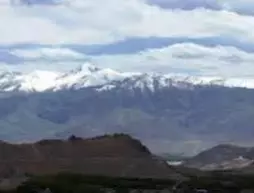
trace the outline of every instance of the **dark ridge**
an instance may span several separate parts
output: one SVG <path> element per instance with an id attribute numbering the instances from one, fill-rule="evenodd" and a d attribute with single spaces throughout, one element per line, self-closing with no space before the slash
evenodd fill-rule
<path id="1" fill-rule="evenodd" d="M 76 135 L 71 135 L 68 139 L 68 141 L 79 141 L 84 139 L 82 138 L 74 136 Z"/>
<path id="2" fill-rule="evenodd" d="M 0 177 L 8 175 L 13 176 L 15 172 L 20 174 L 24 173 L 34 175 L 53 174 L 61 172 L 67 172 L 80 173 L 88 175 L 102 175 L 109 176 L 132 177 L 171 178 L 182 178 L 182 176 L 176 172 L 163 161 L 155 158 L 150 152 L 139 140 L 135 139 L 128 135 L 122 134 L 116 134 L 114 135 L 108 135 L 85 139 L 80 138 L 73 135 L 68 140 L 42 140 L 35 143 L 14 145 L 16 144 L 0 143 Z"/>

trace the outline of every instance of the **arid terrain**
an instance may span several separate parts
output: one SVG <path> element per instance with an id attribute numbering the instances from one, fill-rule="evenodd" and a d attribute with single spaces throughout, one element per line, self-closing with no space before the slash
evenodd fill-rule
<path id="1" fill-rule="evenodd" d="M 36 143 L 15 145 L 1 142 L 0 147 L 0 175 L 5 177 L 26 174 L 52 174 L 60 172 L 65 172 L 82 173 L 88 175 L 96 175 L 132 177 L 172 178 L 180 178 L 181 174 L 178 174 L 163 161 L 158 159 L 149 152 L 149 150 L 138 141 L 127 135 L 117 134 L 115 135 L 98 137 L 90 139 L 83 139 L 72 136 L 67 140 L 44 140 Z"/>

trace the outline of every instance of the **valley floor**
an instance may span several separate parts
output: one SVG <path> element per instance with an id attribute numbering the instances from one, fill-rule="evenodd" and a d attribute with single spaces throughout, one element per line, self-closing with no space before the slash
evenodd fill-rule
<path id="1" fill-rule="evenodd" d="M 30 176 L 28 180 L 21 184 L 13 190 L 0 191 L 4 193 L 211 193 L 254 193 L 254 175 L 238 175 L 232 173 L 216 172 L 211 172 L 199 177 L 194 175 L 187 180 L 181 182 L 165 179 L 154 179 L 113 177 L 99 176 L 87 176 L 79 174 L 64 173 L 55 175 L 39 176 Z"/>

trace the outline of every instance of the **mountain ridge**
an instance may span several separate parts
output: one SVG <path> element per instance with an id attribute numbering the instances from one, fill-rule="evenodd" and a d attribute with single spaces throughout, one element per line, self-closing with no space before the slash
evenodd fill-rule
<path id="1" fill-rule="evenodd" d="M 201 152 L 195 156 L 185 160 L 182 164 L 187 167 L 200 169 L 203 170 L 221 170 L 244 169 L 254 165 L 254 147 L 244 147 L 231 144 L 221 144 Z"/>
<path id="2" fill-rule="evenodd" d="M 185 89 L 191 89 L 195 86 L 216 86 L 233 87 L 254 88 L 254 79 L 242 78 L 229 78 L 206 76 L 208 77 L 194 76 L 190 76 L 182 74 L 166 74 L 152 73 L 130 72 L 121 72 L 108 68 L 100 68 L 93 64 L 88 62 L 87 62 L 75 69 L 71 70 L 68 72 L 44 71 L 37 70 L 29 73 L 13 72 L 6 72 L 4 71 L 0 73 L 0 91 L 5 92 L 11 92 L 15 91 L 26 92 L 35 92 L 56 91 L 66 89 L 78 89 L 90 87 L 102 87 L 97 91 L 104 90 L 109 90 L 119 85 L 127 87 L 131 89 L 136 88 L 148 89 L 152 91 L 159 89 L 170 87 L 175 87 Z"/>
<path id="3" fill-rule="evenodd" d="M 41 91 L 31 90 L 21 91 L 22 85 L 18 80 L 16 87 L 8 83 L 8 77 L 22 76 L 18 73 L 9 73 L 6 79 L 6 85 L 1 88 L 1 75 L 0 79 L 0 140 L 5 140 L 12 143 L 33 142 L 45 138 L 65 138 L 72 134 L 83 137 L 88 137 L 119 132 L 127 133 L 141 140 L 155 153 L 163 153 L 172 152 L 176 153 L 183 152 L 190 156 L 199 152 L 204 148 L 208 148 L 219 144 L 232 142 L 242 145 L 248 144 L 253 145 L 254 89 L 208 84 L 210 85 L 195 85 L 185 81 L 177 81 L 164 77 L 167 75 L 159 76 L 152 74 L 139 74 L 127 73 L 125 77 L 121 73 L 106 69 L 102 69 L 88 64 L 80 68 L 61 75 L 59 81 L 65 80 L 68 84 L 60 84 L 54 89 Z M 27 78 L 31 89 L 37 82 Z M 41 79 L 38 83 L 45 83 Z M 38 71 L 34 76 L 38 75 Z M 12 90 L 8 88 L 16 88 Z"/>
<path id="4" fill-rule="evenodd" d="M 170 178 L 177 179 L 183 177 L 176 172 L 162 160 L 156 159 L 144 145 L 139 141 L 125 134 L 114 134 L 85 139 L 72 136 L 67 140 L 59 140 L 45 139 L 34 143 L 12 144 L 4 142 L 0 142 L 0 179 L 4 177 L 6 178 L 14 176 L 18 174 L 42 175 L 43 174 L 56 174 L 60 172 L 65 172 L 80 173 L 88 175 L 114 176 L 119 177 L 125 177 Z"/>
<path id="5" fill-rule="evenodd" d="M 218 87 L 218 86 L 201 87 L 197 86 L 192 89 L 184 89 L 176 87 L 171 87 L 160 89 L 156 89 L 154 92 L 148 89 L 122 87 L 118 86 L 109 90 L 103 90 L 97 91 L 102 87 L 92 87 L 77 89 L 66 89 L 58 91 L 24 93 L 18 92 L 13 93 L 9 92 L 1 93 L 0 102 L 0 139 L 13 143 L 31 141 L 33 142 L 45 138 L 65 138 L 72 134 L 83 137 L 91 137 L 108 133 L 123 132 L 138 138 L 156 153 L 175 152 L 175 153 L 184 152 L 192 155 L 196 152 L 214 145 L 231 141 L 240 144 L 248 143 L 253 144 L 253 123 L 254 89 Z"/>

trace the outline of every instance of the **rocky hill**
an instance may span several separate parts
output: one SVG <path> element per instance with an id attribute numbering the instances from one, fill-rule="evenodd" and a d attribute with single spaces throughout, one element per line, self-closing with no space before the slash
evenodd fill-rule
<path id="1" fill-rule="evenodd" d="M 254 148 L 248 147 L 239 147 L 234 145 L 224 144 L 223 145 L 219 145 L 217 146 L 202 152 L 195 156 L 185 161 L 183 165 L 187 167 L 194 168 L 196 168 L 206 170 L 210 170 L 241 169 L 249 166 L 253 164 L 254 160 Z"/>
<path id="2" fill-rule="evenodd" d="M 127 135 L 123 135 L 119 135 L 105 136 L 88 139 L 84 139 L 72 137 L 65 141 L 61 140 L 44 140 L 36 143 L 15 145 L 2 142 L 0 144 L 0 176 L 7 178 L 9 177 L 18 176 L 26 173 L 31 174 L 52 174 L 62 172 L 82 173 L 88 175 L 102 175 L 109 176 L 132 177 L 172 178 L 181 178 L 181 176 L 177 173 L 164 162 L 155 158 L 146 147 L 142 145 L 139 141 L 132 138 Z"/>

